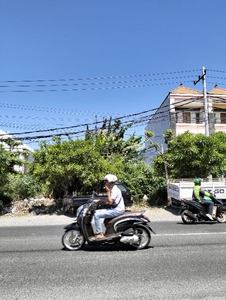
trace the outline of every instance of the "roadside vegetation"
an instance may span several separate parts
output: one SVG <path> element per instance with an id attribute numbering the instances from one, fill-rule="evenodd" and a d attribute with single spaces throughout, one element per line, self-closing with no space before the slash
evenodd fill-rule
<path id="1" fill-rule="evenodd" d="M 222 132 L 216 133 L 209 137 L 200 134 L 194 135 L 188 131 L 174 138 L 171 130 L 167 130 L 164 136 L 168 147 L 163 154 L 158 144 L 152 142 L 153 132 L 146 132 L 145 136 L 150 142 L 149 148 L 155 148 L 156 156 L 151 166 L 145 163 L 145 152 L 150 149 L 145 148 L 141 137 L 137 137 L 133 134 L 126 140 L 125 133 L 129 127 L 122 126 L 119 120 L 113 122 L 111 120 L 104 120 L 101 129 L 91 130 L 87 127 L 85 139 L 72 139 L 69 135 L 66 141 L 59 137 L 54 137 L 51 143 L 41 142 L 40 147 L 34 153 L 34 161 L 28 165 L 28 173 L 24 175 L 15 172 L 13 166 L 26 163 L 19 159 L 17 151 L 6 151 L 0 143 L 0 210 L 6 201 L 18 200 L 41 195 L 59 200 L 66 194 L 72 195 L 75 191 L 78 195 L 92 193 L 93 190 L 98 191 L 102 178 L 108 173 L 113 173 L 128 186 L 133 196 L 134 203 L 138 205 L 161 206 L 169 204 L 167 200 L 166 185 L 168 181 L 177 178 L 206 177 L 210 174 L 216 178 L 224 175 L 226 160 L 226 134 Z M 11 141 L 4 141 L 13 149 L 16 143 Z"/>

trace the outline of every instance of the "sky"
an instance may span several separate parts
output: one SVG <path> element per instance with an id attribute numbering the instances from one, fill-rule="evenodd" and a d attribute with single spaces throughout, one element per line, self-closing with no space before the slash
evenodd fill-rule
<path id="1" fill-rule="evenodd" d="M 100 126 L 104 118 L 119 118 L 124 125 L 133 122 L 133 126 L 127 131 L 127 138 L 131 135 L 142 136 L 148 119 L 169 93 L 181 84 L 201 91 L 203 87 L 201 82 L 194 86 L 194 82 L 202 73 L 202 68 L 206 67 L 207 91 L 212 89 L 215 84 L 226 89 L 226 63 L 225 59 L 226 47 L 225 35 L 226 23 L 225 18 L 226 0 L 63 0 L 41 0 L 37 1 L 23 0 L 0 0 L 0 113 L 0 129 L 21 138 L 32 138 L 21 140 L 34 149 L 39 148 L 38 143 L 55 134 L 71 133 L 74 138 L 82 138 L 87 124 L 92 128 Z"/>

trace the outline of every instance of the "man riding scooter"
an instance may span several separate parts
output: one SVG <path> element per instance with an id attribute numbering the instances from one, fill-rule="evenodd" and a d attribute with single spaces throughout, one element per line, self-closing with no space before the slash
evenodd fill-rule
<path id="1" fill-rule="evenodd" d="M 139 211 L 125 211 L 125 206 L 121 191 L 116 185 L 117 177 L 112 174 L 107 174 L 104 179 L 107 196 L 105 199 L 95 199 L 95 194 L 93 193 L 90 199 L 79 207 L 76 213 L 76 218 L 74 222 L 64 227 L 65 231 L 62 237 L 62 244 L 66 249 L 75 251 L 81 249 L 86 243 L 93 246 L 106 245 L 127 245 L 139 250 L 148 247 L 151 241 L 151 232 L 155 233 L 150 226 L 150 219 L 144 214 L 145 210 Z M 98 205 L 103 201 L 105 205 Z M 102 225 L 101 218 L 105 219 Z M 109 208 L 105 210 L 106 204 Z M 95 227 L 94 229 L 93 218 L 95 223 Z"/>
<path id="2" fill-rule="evenodd" d="M 96 234 L 93 240 L 98 239 L 104 239 L 105 237 L 102 231 L 101 223 L 100 219 L 103 218 L 111 218 L 116 217 L 123 214 L 125 211 L 125 206 L 121 191 L 115 184 L 117 180 L 116 176 L 112 174 L 107 174 L 104 178 L 105 187 L 107 194 L 107 199 L 103 200 L 102 201 L 104 202 L 108 202 L 110 206 L 110 208 L 97 210 L 94 215 L 94 218 L 96 230 Z M 100 204 L 101 200 L 94 200 Z"/>
<path id="3" fill-rule="evenodd" d="M 193 195 L 192 196 L 193 200 L 197 201 L 208 209 L 208 213 L 206 215 L 210 220 L 214 220 L 212 216 L 213 212 L 213 208 L 214 204 L 212 200 L 211 201 L 212 196 L 211 193 L 210 193 L 206 191 L 201 188 L 201 179 L 199 178 L 195 178 L 194 181 Z"/>

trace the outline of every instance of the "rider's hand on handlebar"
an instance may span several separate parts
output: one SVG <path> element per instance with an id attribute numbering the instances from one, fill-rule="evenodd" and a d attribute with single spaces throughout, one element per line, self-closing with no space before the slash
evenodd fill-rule
<path id="1" fill-rule="evenodd" d="M 100 202 L 100 199 L 97 199 L 93 201 L 96 203 Z"/>

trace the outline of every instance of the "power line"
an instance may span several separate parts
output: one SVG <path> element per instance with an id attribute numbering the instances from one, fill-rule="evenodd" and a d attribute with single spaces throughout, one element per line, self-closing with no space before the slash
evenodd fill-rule
<path id="1" fill-rule="evenodd" d="M 211 84 L 216 85 L 218 83 L 214 82 L 207 81 L 208 84 Z M 224 85 L 222 86 L 226 85 L 225 83 L 220 83 L 220 85 Z"/>
<path id="2" fill-rule="evenodd" d="M 223 80 L 221 79 L 226 80 L 226 78 L 224 77 L 210 76 L 208 74 L 208 78 L 220 79 Z"/>
<path id="3" fill-rule="evenodd" d="M 87 123 L 76 125 L 60 127 L 45 129 L 31 131 L 19 132 L 11 133 L 12 137 L 14 135 L 31 134 L 35 133 L 44 132 L 64 130 L 68 130 L 81 127 L 99 124 L 104 122 L 103 121 L 104 120 L 98 121 Z M 115 118 L 112 118 L 112 121 L 125 119 L 128 118 L 134 117 L 148 113 L 148 114 L 147 116 L 143 117 L 142 116 L 140 120 L 134 119 L 130 120 L 126 120 L 125 123 L 137 124 L 138 123 L 145 122 L 149 120 L 150 120 L 152 115 L 149 114 L 151 111 L 156 111 L 157 109 L 158 108 L 155 108 L 147 110 L 144 111 L 131 114 Z M 180 107 L 192 102 L 193 102 L 198 99 L 196 98 L 191 98 L 184 100 L 184 99 L 177 102 L 177 106 L 178 107 Z M 160 111 L 162 112 L 157 112 L 154 114 L 155 118 L 158 118 L 158 116 L 166 112 L 164 111 Z M 162 108 L 166 107 L 167 109 L 169 105 L 164 105 L 166 106 L 162 106 Z M 0 135 L 1 136 L 7 135 L 5 134 Z M 66 133 L 62 133 L 63 136 Z M 178 105 L 180 102 L 182 104 Z M 166 110 L 169 111 L 168 109 Z"/>
<path id="4" fill-rule="evenodd" d="M 181 76 L 166 78 L 154 78 L 146 79 L 123 81 L 117 81 L 99 82 L 95 82 L 81 83 L 63 84 L 41 84 L 35 85 L 33 86 L 40 87 L 52 87 L 69 86 L 77 86 L 82 85 L 80 86 L 97 85 L 104 85 L 117 84 L 132 83 L 143 82 L 147 82 L 160 80 L 164 80 L 181 79 L 187 78 L 194 77 L 190 75 L 188 76 Z M 16 85 L 16 87 L 26 88 L 33 87 L 32 85 Z M 8 85 L 1 86 L 0 84 L 0 88 L 8 88 L 13 87 Z"/>
<path id="5" fill-rule="evenodd" d="M 200 70 L 198 69 L 194 70 L 189 70 L 175 71 L 163 72 L 153 73 L 141 74 L 123 75 L 109 76 L 91 77 L 78 78 L 66 79 L 45 79 L 27 80 L 10 80 L 0 81 L 1 82 L 12 83 L 27 82 L 31 83 L 32 82 L 54 82 L 61 81 L 63 82 L 68 81 L 72 81 L 79 80 L 77 81 L 84 80 L 97 80 L 108 79 L 127 78 L 140 77 L 153 76 L 166 75 L 171 74 L 184 73 L 193 72 L 197 72 Z"/>
<path id="6" fill-rule="evenodd" d="M 159 78 L 124 81 L 102 82 L 75 83 L 76 79 L 77 81 L 88 80 L 86 81 L 97 80 L 119 78 L 135 78 L 145 76 L 160 76 L 170 74 L 174 74 L 191 72 L 195 72 L 200 70 L 189 70 L 187 71 L 183 71 L 149 74 L 127 75 L 116 76 L 94 77 L 87 78 L 67 79 L 30 80 L 14 81 L 0 81 L 4 83 L 32 83 L 36 82 L 41 83 L 36 86 L 45 87 L 49 86 L 58 87 L 63 86 L 65 87 L 69 86 L 68 82 L 70 82 L 70 85 L 82 86 L 99 85 L 110 84 L 146 82 L 150 81 L 179 79 L 180 78 L 188 78 L 192 76 L 181 76 L 169 78 Z M 152 115 L 143 116 L 137 119 L 136 116 L 147 113 L 158 109 L 157 108 L 149 110 L 140 113 L 123 116 L 117 118 L 111 119 L 114 120 L 134 117 L 132 120 L 125 120 L 123 124 L 140 124 L 148 121 L 154 115 L 156 118 L 156 120 L 162 120 L 161 116 L 162 117 L 166 117 L 162 114 L 166 112 L 158 112 Z M 13 133 L 13 135 L 32 134 L 41 132 L 65 130 L 73 130 L 73 129 L 85 126 L 91 126 L 95 124 L 101 123 L 104 121 L 100 121 L 96 122 L 92 122 L 76 125 L 57 128 L 51 128 L 39 130 L 29 131 L 21 133 Z M 49 113 L 55 113 L 76 114 L 70 110 L 56 109 L 50 109 L 35 107 L 22 106 L 18 105 L 18 107 L 6 104 L 0 104 L 0 107 L 13 108 L 17 108 L 27 110 L 44 111 Z M 157 85 L 176 84 L 182 82 L 173 82 L 169 83 L 165 82 L 164 83 L 150 84 L 144 85 L 122 86 L 117 86 L 90 88 L 73 89 L 74 91 L 79 90 L 83 91 L 84 90 L 112 89 L 122 88 L 143 87 Z M 68 89 L 52 89 L 50 90 L 30 90 L 26 91 L 20 90 L 19 92 L 46 92 L 51 91 L 55 92 L 66 91 L 72 91 Z M 31 87 L 33 85 L 25 84 L 18 87 Z M 226 73 L 225 71 L 207 70 L 210 71 L 217 72 Z M 209 77 L 223 80 L 226 78 L 218 77 Z M 70 133 L 65 133 L 52 135 L 50 136 L 59 135 L 66 135 Z M 18 91 L 0 91 L 1 92 L 16 92 Z M 50 85 L 42 84 L 50 81 Z M 74 133 L 69 134 L 78 134 L 78 130 Z M 187 104 L 187 103 L 180 105 L 182 106 Z M 193 82 L 191 81 L 183 81 L 186 82 Z M 59 84 L 57 82 L 60 82 L 63 84 Z M 58 84 L 52 84 L 56 82 Z M 34 127 L 36 125 L 30 125 Z M 79 132 L 85 132 L 80 130 Z M 181 100 L 184 102 L 185 100 Z"/>
<path id="7" fill-rule="evenodd" d="M 0 107 L 10 109 L 16 109 L 25 110 L 42 112 L 53 113 L 65 114 L 72 115 L 92 116 L 95 114 L 102 114 L 104 115 L 109 114 L 111 113 L 99 112 L 87 111 L 77 110 L 73 111 L 73 110 L 58 108 L 45 107 L 37 106 L 32 106 L 17 104 L 0 103 Z"/>
<path id="8" fill-rule="evenodd" d="M 38 92 L 60 92 L 79 91 L 96 90 L 119 89 L 145 87 L 157 85 L 174 84 L 178 84 L 178 81 L 174 82 L 172 80 L 184 79 L 189 78 L 195 75 L 187 75 L 189 73 L 197 72 L 199 70 L 183 70 L 181 71 L 162 72 L 156 73 L 141 74 L 123 75 L 111 76 L 89 77 L 83 78 L 59 79 L 55 79 L 19 80 L 10 80 L 0 81 L 2 83 L 0 93 L 6 93 L 10 92 L 15 93 Z M 154 81 L 159 81 L 164 81 L 172 81 L 171 82 L 160 83 L 144 84 L 136 84 L 138 83 Z M 101 81 L 107 79 L 118 79 L 115 81 L 111 81 L 103 82 Z M 116 81 L 119 79 L 129 79 L 128 78 L 133 80 Z M 16 85 L 16 89 L 12 89 L 12 84 Z M 71 86 L 76 86 L 76 88 L 67 89 Z M 34 89 L 34 87 L 38 87 L 40 89 Z M 169 75 L 171 77 L 164 77 Z M 128 83 L 130 85 L 123 85 Z M 114 86 L 119 84 L 121 86 Z M 159 78 L 153 78 L 157 76 Z M 184 82 L 190 82 L 189 80 Z M 49 87 L 51 89 L 45 89 Z M 182 76 L 182 74 L 187 74 Z M 142 79 L 144 77 L 147 79 Z M 151 78 L 146 78 L 148 77 L 153 77 Z"/>
<path id="9" fill-rule="evenodd" d="M 219 70 L 205 69 L 208 71 L 216 72 L 221 73 L 226 73 L 226 71 L 220 70 Z"/>
<path id="10" fill-rule="evenodd" d="M 154 122 L 158 121 L 158 122 L 162 120 L 161 115 L 165 114 L 165 113 L 170 111 L 168 108 L 168 105 L 167 105 L 160 107 L 162 108 L 166 107 L 167 109 L 168 110 L 162 111 L 158 111 L 151 115 L 150 114 L 151 111 L 155 111 L 158 109 L 156 108 L 128 115 L 122 116 L 117 118 L 113 118 L 112 120 L 123 119 L 133 117 L 144 114 L 148 113 L 148 115 L 147 116 L 143 116 L 138 119 L 127 120 L 123 122 L 126 124 L 130 123 L 132 125 L 146 122 L 152 119 L 153 115 L 154 116 L 156 121 Z M 103 119 L 102 121 L 98 121 L 87 123 L 70 126 L 60 127 L 51 128 L 38 130 L 16 133 L 12 133 L 12 135 L 32 134 L 35 133 L 62 130 L 73 130 L 71 129 L 98 124 L 103 122 Z M 197 97 L 195 98 L 183 99 L 177 102 L 177 106 L 177 108 L 181 107 L 195 101 L 201 101 L 202 103 L 202 97 Z M 71 133 L 69 132 L 65 133 L 65 132 L 59 135 L 63 135 Z M 189 108 L 185 109 L 185 110 L 189 111 L 190 109 Z M 180 102 L 182 104 L 178 105 Z"/>
<path id="11" fill-rule="evenodd" d="M 97 121 L 89 123 L 86 123 L 78 125 L 68 126 L 57 128 L 53 128 L 45 130 L 41 130 L 25 132 L 19 133 L 21 132 L 15 133 L 11 133 L 11 135 L 31 134 L 32 133 L 44 132 L 49 131 L 62 130 L 74 128 L 85 126 L 93 125 L 101 123 L 103 123 L 103 119 L 102 121 Z M 119 117 L 115 118 L 112 119 L 112 121 L 121 119 L 126 118 L 133 116 L 139 115 L 145 113 L 156 110 L 157 109 L 150 109 L 145 111 L 132 114 Z M 5 134 L 0 134 L 0 136 L 4 135 Z"/>
<path id="12" fill-rule="evenodd" d="M 61 127 L 57 127 L 44 130 L 38 130 L 25 132 L 11 133 L 11 135 L 15 135 L 28 134 L 42 132 L 52 131 L 70 129 L 75 128 L 92 125 L 96 124 L 103 123 L 103 120 L 99 121 L 97 121 L 89 123 L 87 123 L 76 125 Z M 114 118 L 112 118 L 112 121 L 116 120 L 120 120 L 123 119 L 140 115 L 151 112 L 151 111 L 155 111 L 159 108 L 155 108 L 147 110 L 144 111 L 131 114 L 118 117 Z M 189 101 L 192 102 L 196 100 L 198 98 L 190 98 L 186 100 L 186 103 L 184 103 L 185 100 L 181 100 L 177 102 L 177 104 L 181 103 L 182 104 L 177 106 L 183 106 L 189 103 Z M 161 113 L 162 112 L 158 112 L 154 114 L 157 115 Z M 162 108 L 167 107 L 169 106 L 167 105 L 163 106 L 162 107 Z M 150 114 L 149 117 L 150 119 Z"/>
<path id="13" fill-rule="evenodd" d="M 1 89 L 0 93 L 24 93 L 33 92 L 37 93 L 52 92 L 70 92 L 85 91 L 89 91 L 108 90 L 121 89 L 140 88 L 154 86 L 172 85 L 175 84 L 181 84 L 181 81 L 177 81 L 173 82 L 162 83 L 148 84 L 135 85 L 117 86 L 112 86 L 100 87 L 82 88 L 62 89 L 50 89 L 46 90 L 42 89 L 26 90 L 16 90 L 2 91 Z M 189 81 L 182 81 L 191 83 L 193 81 L 191 80 Z"/>
<path id="14" fill-rule="evenodd" d="M 28 140 L 37 140 L 49 138 L 56 136 L 71 136 L 77 134 L 85 133 L 86 129 L 83 130 L 79 129 L 81 130 L 69 132 L 71 131 L 66 132 L 53 134 L 53 133 L 47 135 L 43 135 L 23 137 L 18 137 L 15 139 L 23 141 Z M 96 127 L 96 125 L 103 122 L 104 121 L 97 121 L 92 123 L 86 124 L 82 124 L 74 126 L 59 128 L 51 129 L 47 130 L 27 132 L 19 133 L 14 133 L 10 135 L 16 135 L 29 134 L 34 133 L 51 131 L 58 130 L 63 130 L 67 129 L 69 130 L 80 127 L 92 125 Z M 150 114 L 147 114 L 149 115 L 143 117 L 138 120 L 137 119 L 129 120 L 125 120 L 122 124 L 122 126 L 129 125 L 131 125 L 146 122 L 151 118 Z M 121 119 L 126 118 L 137 116 L 151 111 L 155 111 L 156 109 L 155 107 L 154 109 L 148 110 L 141 112 L 124 116 L 123 116 L 119 118 L 112 119 L 112 121 Z M 96 128 L 94 129 L 90 129 L 90 131 L 99 130 Z M 190 102 L 196 101 L 192 97 L 192 99 Z M 182 103 L 181 106 L 185 105 Z M 4 136 L 5 135 L 0 135 L 0 136 Z M 181 102 L 185 101 L 181 100 Z M 166 107 L 168 107 L 167 104 Z M 162 111 L 161 114 L 163 113 Z"/>

